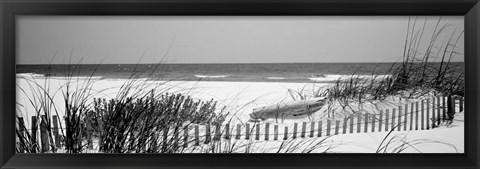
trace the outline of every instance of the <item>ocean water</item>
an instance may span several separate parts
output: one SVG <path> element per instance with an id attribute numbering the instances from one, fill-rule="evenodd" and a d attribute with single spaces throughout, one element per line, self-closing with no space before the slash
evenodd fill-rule
<path id="1" fill-rule="evenodd" d="M 349 77 L 353 74 L 367 78 L 389 76 L 390 70 L 397 67 L 399 64 L 389 63 L 270 63 L 266 64 L 107 64 L 95 65 L 91 64 L 73 65 L 16 65 L 17 75 L 33 75 L 33 77 L 43 77 L 48 76 L 54 78 L 58 78 L 70 76 L 87 78 L 91 76 L 98 79 L 146 78 L 154 80 L 193 81 L 225 81 L 270 82 L 333 82 L 340 78 L 344 78 Z M 455 63 L 460 65 L 460 71 L 463 71 L 463 63 Z M 430 66 L 439 66 L 439 63 L 429 63 Z"/>

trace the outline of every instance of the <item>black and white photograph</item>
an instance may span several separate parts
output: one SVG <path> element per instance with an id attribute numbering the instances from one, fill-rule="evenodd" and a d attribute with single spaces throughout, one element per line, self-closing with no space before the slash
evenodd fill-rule
<path id="1" fill-rule="evenodd" d="M 145 153 L 149 154 L 170 153 L 465 153 L 464 111 L 465 107 L 464 16 L 182 16 L 98 16 L 22 15 L 16 17 L 16 130 L 16 153 Z"/>

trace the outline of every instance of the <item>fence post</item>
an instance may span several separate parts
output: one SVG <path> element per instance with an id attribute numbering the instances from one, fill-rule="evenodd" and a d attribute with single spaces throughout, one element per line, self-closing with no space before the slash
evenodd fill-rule
<path id="1" fill-rule="evenodd" d="M 361 131 L 361 121 L 362 117 L 359 113 L 357 116 L 357 133 L 360 133 Z"/>
<path id="2" fill-rule="evenodd" d="M 339 131 L 339 128 L 340 120 L 336 120 L 335 131 L 335 135 L 338 135 Z"/>
<path id="3" fill-rule="evenodd" d="M 324 122 L 320 121 L 319 120 L 318 126 L 318 130 L 317 137 L 321 137 L 322 135 L 322 126 L 323 128 L 322 123 Z"/>
<path id="4" fill-rule="evenodd" d="M 245 139 L 247 140 L 251 139 L 249 138 L 250 136 L 250 124 L 248 123 L 246 123 L 246 133 L 245 131 L 246 135 L 245 133 Z"/>
<path id="5" fill-rule="evenodd" d="M 237 126 L 236 139 L 239 140 L 240 139 L 241 131 L 241 124 L 237 124 Z"/>
<path id="6" fill-rule="evenodd" d="M 41 151 L 44 152 L 49 151 L 49 140 L 47 128 L 49 128 L 49 126 L 47 126 L 47 119 L 46 115 L 42 115 L 41 118 L 40 128 L 41 144 L 42 146 Z"/>
<path id="7" fill-rule="evenodd" d="M 297 132 L 298 124 L 296 123 L 294 123 L 293 133 L 293 137 L 291 138 L 295 139 L 297 136 Z"/>
<path id="8" fill-rule="evenodd" d="M 424 130 L 425 129 L 424 126 L 425 111 L 424 110 L 425 106 L 423 105 L 425 104 L 423 98 L 421 101 L 421 130 Z"/>
<path id="9" fill-rule="evenodd" d="M 274 140 L 278 140 L 278 126 L 276 123 L 274 126 Z"/>
<path id="10" fill-rule="evenodd" d="M 342 134 L 346 134 L 346 132 L 347 122 L 348 118 L 344 118 L 343 127 L 342 125 L 343 129 Z"/>
<path id="11" fill-rule="evenodd" d="M 388 132 L 389 130 L 389 117 L 390 119 L 389 114 L 389 109 L 386 109 L 386 113 L 385 126 L 385 131 Z"/>
<path id="12" fill-rule="evenodd" d="M 205 132 L 206 136 L 204 144 L 208 144 L 209 143 L 211 138 L 210 125 L 208 124 L 205 125 L 206 129 Z"/>
<path id="13" fill-rule="evenodd" d="M 256 135 L 255 140 L 259 140 L 260 138 L 260 124 L 256 124 Z"/>
<path id="14" fill-rule="evenodd" d="M 37 133 L 38 127 L 37 122 L 37 118 L 36 116 L 32 116 L 31 123 L 32 121 L 31 126 L 32 133 L 31 142 L 33 145 L 32 153 L 37 153 L 36 148 L 38 147 L 37 140 Z"/>
<path id="15" fill-rule="evenodd" d="M 313 137 L 314 135 L 315 126 L 315 122 L 311 122 L 310 129 L 310 137 Z"/>
<path id="16" fill-rule="evenodd" d="M 26 129 L 25 124 L 23 118 L 24 117 L 18 117 L 18 125 L 20 133 L 19 142 L 25 144 L 26 144 L 24 139 L 25 137 L 25 127 Z M 19 153 L 24 153 L 25 151 L 24 146 L 20 145 L 19 146 Z"/>
<path id="17" fill-rule="evenodd" d="M 402 122 L 401 124 L 402 111 L 402 107 L 400 106 L 399 105 L 398 110 L 399 110 L 398 115 L 397 130 L 398 131 L 400 131 L 401 127 Z"/>
<path id="18" fill-rule="evenodd" d="M 199 144 L 199 126 L 197 125 L 195 125 L 195 145 L 198 146 Z"/>
<path id="19" fill-rule="evenodd" d="M 382 126 L 383 122 L 383 114 L 384 114 L 383 110 L 380 110 L 380 114 L 379 121 L 378 131 L 381 132 L 382 130 L 383 124 Z"/>
<path id="20" fill-rule="evenodd" d="M 285 126 L 284 131 L 284 136 L 283 140 L 287 140 L 288 138 L 288 126 Z"/>
<path id="21" fill-rule="evenodd" d="M 55 146 L 57 149 L 61 147 L 59 134 L 58 121 L 58 117 L 55 115 L 52 116 L 53 122 L 53 132 L 54 136 Z"/>
<path id="22" fill-rule="evenodd" d="M 269 125 L 271 124 L 267 123 L 265 125 L 265 140 L 269 140 Z"/>
<path id="23" fill-rule="evenodd" d="M 426 100 L 426 129 L 429 130 L 430 128 L 430 114 L 429 116 L 430 112 L 430 108 L 429 103 L 430 105 L 430 100 L 428 97 Z"/>
<path id="24" fill-rule="evenodd" d="M 306 128 L 306 122 L 303 122 L 302 125 L 302 130 L 301 137 L 304 138 L 305 138 Z"/>
<path id="25" fill-rule="evenodd" d="M 327 121 L 327 130 L 326 128 L 327 131 L 326 136 L 330 136 L 331 125 L 331 121 L 329 118 Z"/>
<path id="26" fill-rule="evenodd" d="M 459 101 L 459 110 L 462 111 L 464 110 L 464 97 L 461 97 Z"/>
<path id="27" fill-rule="evenodd" d="M 224 138 L 226 139 L 230 139 L 230 127 L 228 122 L 226 125 L 225 123 L 225 134 Z"/>
<path id="28" fill-rule="evenodd" d="M 364 132 L 367 133 L 368 131 L 368 113 L 365 114 L 364 127 Z"/>

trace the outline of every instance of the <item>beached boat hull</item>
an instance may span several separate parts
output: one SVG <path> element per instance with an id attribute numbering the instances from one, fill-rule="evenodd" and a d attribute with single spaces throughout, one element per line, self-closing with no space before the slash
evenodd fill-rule
<path id="1" fill-rule="evenodd" d="M 290 116 L 298 116 L 310 114 L 315 112 L 319 110 L 326 104 L 327 98 L 325 97 L 321 97 L 319 98 L 315 98 L 306 100 L 302 100 L 289 102 L 281 102 L 277 104 L 273 105 L 256 108 L 254 108 L 252 113 L 250 114 L 251 120 L 256 121 L 261 120 L 265 120 L 271 118 L 287 118 Z"/>

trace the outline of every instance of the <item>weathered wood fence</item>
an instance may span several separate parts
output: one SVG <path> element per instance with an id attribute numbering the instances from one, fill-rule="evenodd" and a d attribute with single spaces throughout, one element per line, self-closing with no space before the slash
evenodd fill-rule
<path id="1" fill-rule="evenodd" d="M 174 133 L 171 137 L 183 137 L 184 146 L 205 144 L 222 139 L 251 140 L 282 140 L 311 137 L 321 137 L 342 134 L 378 132 L 421 130 L 428 130 L 436 127 L 448 119 L 447 112 L 455 112 L 457 104 L 459 112 L 464 110 L 464 98 L 453 98 L 449 101 L 453 103 L 448 107 L 447 98 L 438 96 L 431 98 L 422 100 L 401 106 L 397 108 L 383 110 L 378 113 L 373 114 L 369 113 L 352 115 L 339 120 L 335 120 L 329 119 L 324 121 L 293 123 L 293 127 L 289 124 L 259 123 L 227 124 L 214 126 L 208 125 L 191 125 L 183 127 L 180 131 Z M 37 117 L 33 116 L 31 119 L 31 124 L 32 142 L 36 142 L 36 139 L 40 138 L 42 152 L 49 151 L 50 147 L 61 148 L 58 117 L 54 115 L 51 119 L 51 126 L 47 126 L 46 117 L 42 115 L 40 125 L 37 121 Z M 93 132 L 91 126 L 87 123 L 87 144 L 88 149 L 93 149 L 92 136 Z M 19 118 L 18 125 L 24 125 L 23 118 Z M 51 141 L 48 133 L 54 133 Z M 26 131 L 20 130 L 21 135 Z M 25 151 L 20 148 L 20 152 Z M 39 131 L 40 135 L 36 135 Z"/>

